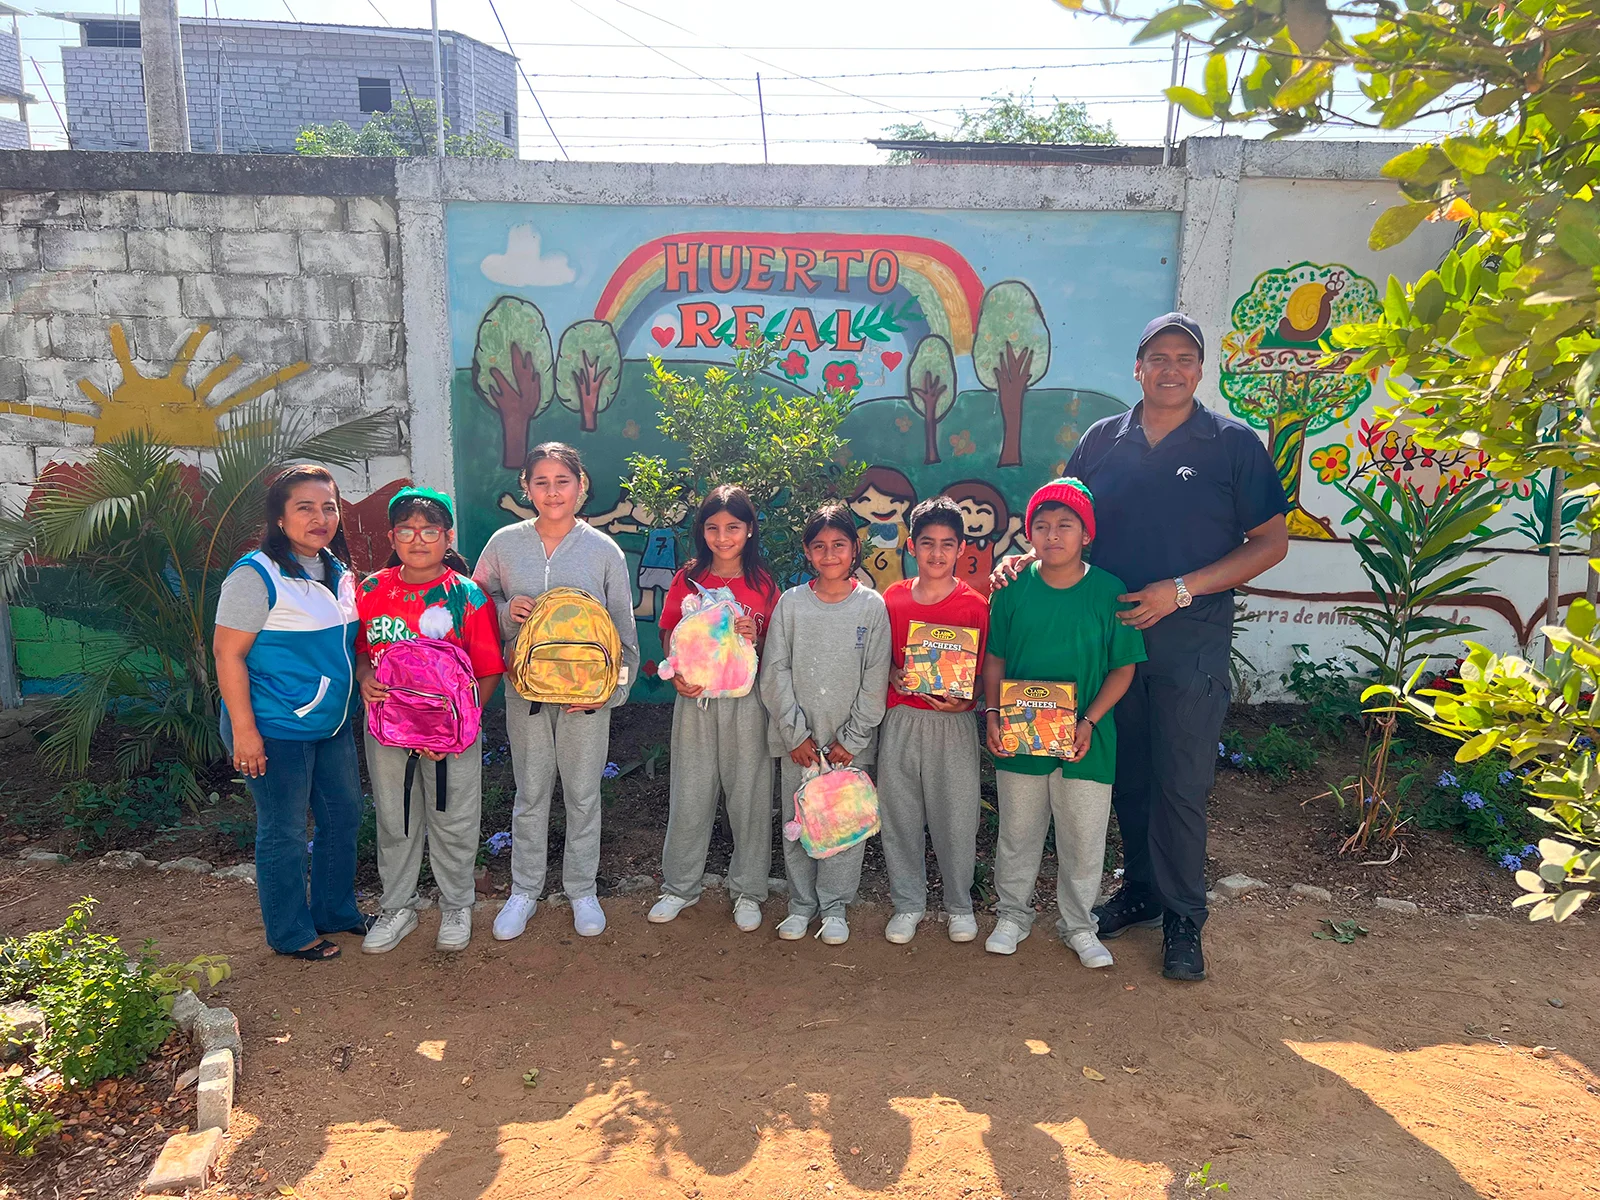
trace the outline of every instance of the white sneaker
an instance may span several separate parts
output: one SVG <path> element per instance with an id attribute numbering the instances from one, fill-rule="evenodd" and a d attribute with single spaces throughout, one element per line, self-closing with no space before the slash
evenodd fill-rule
<path id="1" fill-rule="evenodd" d="M 1001 919 L 997 924 L 985 944 L 986 951 L 999 954 L 1009 955 L 1014 953 L 1019 943 L 1027 938 L 1030 931 L 1009 920 Z"/>
<path id="2" fill-rule="evenodd" d="M 888 921 L 885 932 L 886 940 L 896 945 L 906 944 L 912 941 L 926 913 L 920 912 L 914 913 L 896 913 Z"/>
<path id="3" fill-rule="evenodd" d="M 441 921 L 436 940 L 436 951 L 458 951 L 467 947 L 471 940 L 472 924 L 472 910 L 468 908 L 441 909 Z"/>
<path id="4" fill-rule="evenodd" d="M 362 940 L 362 952 L 372 954 L 385 953 L 393 949 L 419 925 L 415 911 L 409 908 L 384 910 Z"/>
<path id="5" fill-rule="evenodd" d="M 1067 943 L 1077 954 L 1083 967 L 1093 969 L 1108 967 L 1114 964 L 1113 956 L 1093 932 L 1083 931 L 1073 935 Z"/>
<path id="6" fill-rule="evenodd" d="M 841 917 L 824 917 L 817 936 L 826 945 L 841 945 L 848 941 L 849 935 L 849 928 L 845 919 Z"/>
<path id="7" fill-rule="evenodd" d="M 593 937 L 603 933 L 606 927 L 606 918 L 598 899 L 592 895 L 572 900 L 574 926 L 575 930 L 580 936 Z"/>
<path id="8" fill-rule="evenodd" d="M 695 905 L 699 898 L 685 899 L 672 894 L 662 894 L 647 915 L 647 920 L 652 923 L 668 923 L 675 919 L 685 908 Z"/>
<path id="9" fill-rule="evenodd" d="M 502 906 L 493 923 L 493 937 L 497 940 L 510 940 L 522 935 L 529 920 L 535 913 L 537 906 L 537 898 L 521 893 L 513 892 Z"/>
<path id="10" fill-rule="evenodd" d="M 950 941 L 956 943 L 964 943 L 977 939 L 978 927 L 975 916 L 971 914 L 949 915 L 948 924 L 948 936 Z"/>
<path id="11" fill-rule="evenodd" d="M 752 897 L 742 896 L 735 901 L 733 915 L 736 926 L 743 932 L 751 932 L 760 928 L 763 918 L 761 907 Z"/>
<path id="12" fill-rule="evenodd" d="M 791 941 L 799 940 L 805 936 L 810 919 L 796 914 L 790 914 L 776 927 L 779 939 Z"/>

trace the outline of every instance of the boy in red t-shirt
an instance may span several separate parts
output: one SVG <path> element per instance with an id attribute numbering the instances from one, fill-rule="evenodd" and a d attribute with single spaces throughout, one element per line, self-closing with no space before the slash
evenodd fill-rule
<path id="1" fill-rule="evenodd" d="M 367 704 L 382 700 L 389 690 L 375 681 L 374 668 L 388 646 L 422 636 L 447 641 L 467 651 L 482 701 L 488 701 L 505 669 L 495 604 L 471 578 L 468 566 L 452 548 L 453 504 L 447 494 L 411 486 L 398 492 L 389 504 L 391 564 L 367 578 L 357 590 L 356 677 Z M 411 751 L 378 743 L 367 731 L 365 747 L 376 812 L 378 869 L 383 886 L 380 912 L 363 941 L 363 952 L 386 953 L 417 927 L 417 888 L 425 841 L 438 891 L 441 920 L 436 949 L 463 950 L 470 940 L 476 858 L 480 838 L 482 738 L 460 754 L 445 756 L 426 751 L 417 752 L 434 763 L 445 758 L 445 810 L 436 808 L 436 769 L 414 770 L 419 799 L 408 826 L 404 819 L 405 778 Z"/>
<path id="2" fill-rule="evenodd" d="M 883 847 L 895 911 L 885 931 L 890 943 L 910 943 L 927 908 L 925 827 L 931 836 L 942 879 L 949 938 L 957 943 L 975 940 L 977 929 L 971 898 L 979 814 L 979 742 L 973 699 L 915 693 L 906 688 L 905 654 L 912 621 L 977 631 L 977 668 L 981 667 L 989 614 L 985 598 L 953 574 L 966 547 L 962 512 L 950 498 L 941 496 L 920 503 L 911 514 L 909 548 L 917 563 L 917 577 L 892 584 L 883 595 L 890 619 L 892 664 L 886 716 L 881 726 L 877 779 Z"/>

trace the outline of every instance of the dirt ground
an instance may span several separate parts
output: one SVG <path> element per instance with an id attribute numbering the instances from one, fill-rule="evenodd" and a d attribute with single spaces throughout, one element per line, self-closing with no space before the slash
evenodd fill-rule
<path id="1" fill-rule="evenodd" d="M 567 909 L 543 905 L 522 940 L 497 944 L 488 935 L 493 905 L 480 906 L 472 947 L 453 958 L 432 951 L 435 913 L 393 954 L 363 957 L 349 936 L 340 962 L 302 965 L 267 953 L 249 885 L 84 868 L 29 869 L 0 864 L 0 933 L 52 925 L 81 893 L 101 899 L 101 926 L 128 939 L 155 938 L 164 958 L 222 951 L 235 969 L 215 999 L 239 1013 L 247 1054 L 222 1180 L 206 1197 L 388 1198 L 397 1184 L 419 1200 L 531 1197 L 1164 1197 L 1199 1194 L 1185 1182 L 1205 1161 L 1233 1195 L 1295 1198 L 1536 1197 L 1558 1200 L 1600 1195 L 1600 1041 L 1596 923 L 1530 927 L 1521 921 L 1358 912 L 1372 934 L 1350 946 L 1312 939 L 1320 918 L 1345 909 L 1255 897 L 1220 906 L 1207 929 L 1212 981 L 1182 986 L 1160 979 L 1158 933 L 1140 930 L 1115 943 L 1116 967 L 1089 973 L 1041 926 L 1011 960 L 949 943 L 932 922 L 908 948 L 882 941 L 883 908 L 852 910 L 853 940 L 843 948 L 775 940 L 776 901 L 760 934 L 739 934 L 718 891 L 665 928 L 644 922 L 650 895 L 608 898 L 611 927 L 597 940 L 575 938 Z M 37 1196 L 131 1196 L 89 1148 L 0 1185 Z"/>

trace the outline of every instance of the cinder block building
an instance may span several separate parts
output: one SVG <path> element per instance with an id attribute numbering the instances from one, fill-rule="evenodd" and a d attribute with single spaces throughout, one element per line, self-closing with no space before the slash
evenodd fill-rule
<path id="1" fill-rule="evenodd" d="M 407 97 L 430 98 L 435 94 L 431 42 L 428 30 L 192 17 L 180 17 L 191 143 L 194 151 L 292 153 L 297 133 L 307 125 L 343 120 L 358 129 L 375 111 L 406 111 Z M 73 149 L 140 150 L 147 148 L 138 18 L 107 14 L 49 13 L 53 17 L 79 25 L 80 43 L 61 47 L 69 138 Z M 479 129 L 516 150 L 518 143 L 516 58 L 460 33 L 441 33 L 445 112 L 452 134 Z M 0 92 L 4 91 L 4 63 L 0 60 Z"/>
<path id="2" fill-rule="evenodd" d="M 30 149 L 30 141 L 27 108 L 34 98 L 25 91 L 23 78 L 20 35 L 16 17 L 24 11 L 0 2 L 0 149 Z"/>

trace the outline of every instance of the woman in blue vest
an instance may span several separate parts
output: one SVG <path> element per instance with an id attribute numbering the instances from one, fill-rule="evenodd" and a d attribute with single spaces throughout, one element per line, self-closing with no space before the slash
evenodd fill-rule
<path id="1" fill-rule="evenodd" d="M 339 947 L 323 936 L 330 933 L 366 933 L 369 921 L 357 908 L 354 886 L 361 794 L 352 718 L 354 692 L 353 645 L 356 628 L 355 581 L 340 520 L 339 492 L 331 473 L 320 466 L 296 466 L 279 475 L 267 491 L 265 528 L 259 549 L 235 563 L 219 594 L 214 643 L 218 682 L 223 701 L 222 734 L 235 766 L 245 777 L 257 811 L 256 858 L 258 892 L 268 944 L 278 953 L 314 962 L 339 957 Z M 314 843 L 307 845 L 307 806 L 315 822 Z M 310 854 L 309 903 L 306 880 Z"/>

